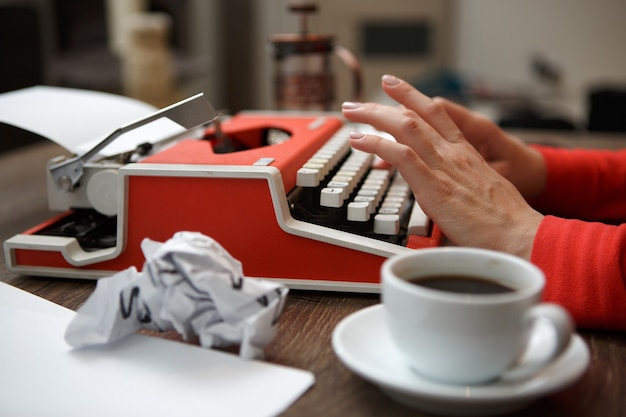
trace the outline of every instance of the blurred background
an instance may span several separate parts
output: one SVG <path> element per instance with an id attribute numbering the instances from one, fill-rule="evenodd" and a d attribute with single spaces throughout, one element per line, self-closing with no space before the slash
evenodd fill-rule
<path id="1" fill-rule="evenodd" d="M 622 0 L 389 0 L 317 0 L 317 11 L 308 18 L 308 31 L 332 36 L 333 41 L 356 54 L 364 83 L 361 96 L 355 98 L 351 71 L 336 57 L 330 56 L 335 109 L 345 100 L 386 100 L 380 92 L 380 75 L 389 72 L 410 81 L 427 94 L 448 96 L 488 115 L 503 126 L 546 129 L 626 131 L 626 24 L 626 3 Z M 0 0 L 0 93 L 39 84 L 99 90 L 131 96 L 161 107 L 203 90 L 215 108 L 230 114 L 247 109 L 276 109 L 274 77 L 278 66 L 269 41 L 272 35 L 298 32 L 303 28 L 300 18 L 288 8 L 289 0 Z"/>

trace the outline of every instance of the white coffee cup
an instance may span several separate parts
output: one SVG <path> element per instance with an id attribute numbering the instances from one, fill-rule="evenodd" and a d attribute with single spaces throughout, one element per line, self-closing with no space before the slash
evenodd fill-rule
<path id="1" fill-rule="evenodd" d="M 436 381 L 451 384 L 485 384 L 520 366 L 516 364 L 527 348 L 537 320 L 547 320 L 555 329 L 555 342 L 540 361 L 542 365 L 555 359 L 567 347 L 573 332 L 573 323 L 567 311 L 558 305 L 540 302 L 545 280 L 543 273 L 535 266 L 521 258 L 489 250 L 455 247 L 439 247 L 419 250 L 390 258 L 384 262 L 381 272 L 384 313 L 393 341 L 411 368 L 423 376 Z M 494 294 L 456 292 L 431 288 L 415 283 L 428 277 L 439 280 L 433 283 L 439 285 L 444 276 L 457 276 L 465 283 L 471 276 L 508 287 L 510 291 Z"/>

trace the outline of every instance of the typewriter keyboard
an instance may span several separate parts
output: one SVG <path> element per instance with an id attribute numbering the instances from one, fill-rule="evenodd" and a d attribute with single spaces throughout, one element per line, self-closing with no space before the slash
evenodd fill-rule
<path id="1" fill-rule="evenodd" d="M 430 228 L 430 221 L 415 201 L 409 187 L 400 174 L 393 169 L 379 169 L 373 166 L 375 156 L 351 148 L 348 141 L 349 132 L 355 128 L 348 125 L 338 132 L 307 161 L 298 171 L 295 189 L 289 194 L 289 198 L 292 214 L 297 219 L 399 244 L 404 244 L 408 235 L 418 235 L 427 236 Z"/>

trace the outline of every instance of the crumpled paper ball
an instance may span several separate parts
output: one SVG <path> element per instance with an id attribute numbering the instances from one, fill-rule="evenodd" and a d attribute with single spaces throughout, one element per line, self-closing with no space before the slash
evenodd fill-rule
<path id="1" fill-rule="evenodd" d="M 264 348 L 275 335 L 276 325 L 282 311 L 288 291 L 286 286 L 265 280 L 244 277 L 241 263 L 230 255 L 221 245 L 211 238 L 197 232 L 179 232 L 163 244 L 145 238 L 141 245 L 146 260 L 141 272 L 132 267 L 106 278 L 99 279 L 95 290 L 68 326 L 65 336 L 67 343 L 74 348 L 104 344 L 120 340 L 140 329 L 161 331 L 176 330 L 186 341 L 197 335 L 202 347 L 221 347 L 236 344 L 240 344 L 240 356 L 249 359 L 262 357 Z"/>

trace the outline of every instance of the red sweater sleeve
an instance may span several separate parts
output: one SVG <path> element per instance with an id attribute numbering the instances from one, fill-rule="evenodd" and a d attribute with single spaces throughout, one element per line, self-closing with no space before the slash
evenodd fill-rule
<path id="1" fill-rule="evenodd" d="M 579 327 L 626 330 L 626 224 L 619 226 L 566 219 L 547 215 L 540 226 L 534 243 L 531 260 L 545 272 L 547 281 L 544 296 L 547 301 L 557 302 L 569 309 Z M 626 218 L 626 151 L 575 150 L 539 148 L 545 158 L 548 171 L 546 188 L 543 194 L 530 202 L 540 211 L 565 217 L 590 220 L 604 220 L 617 223 Z"/>
<path id="2" fill-rule="evenodd" d="M 546 188 L 540 197 L 529 200 L 534 207 L 543 212 L 570 218 L 615 222 L 621 222 L 626 219 L 626 150 L 617 151 L 601 150 L 536 147 L 542 154 L 546 163 L 547 171 L 547 179 Z"/>
<path id="3" fill-rule="evenodd" d="M 546 216 L 540 226 L 533 247 L 531 261 L 542 269 L 546 275 L 545 300 L 561 304 L 568 309 L 579 327 L 605 329 L 626 330 L 626 290 L 624 276 L 626 269 L 626 225 L 616 226 L 558 218 L 553 216 Z"/>

